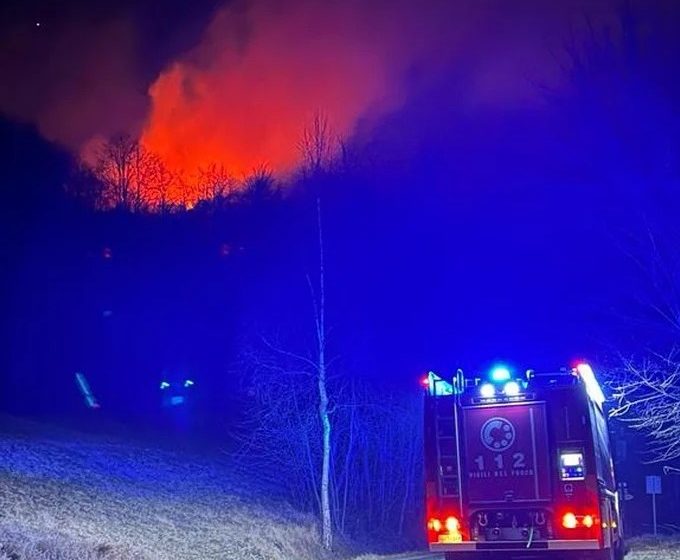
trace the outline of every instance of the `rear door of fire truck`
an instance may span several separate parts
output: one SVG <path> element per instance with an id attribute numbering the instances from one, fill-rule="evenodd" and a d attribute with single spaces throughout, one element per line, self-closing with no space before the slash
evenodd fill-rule
<path id="1" fill-rule="evenodd" d="M 486 541 L 522 541 L 546 539 L 551 521 L 546 508 L 551 499 L 550 456 L 545 403 L 532 401 L 508 402 L 493 404 L 481 404 L 474 398 L 463 407 L 462 438 L 464 442 L 463 483 L 471 535 Z"/>

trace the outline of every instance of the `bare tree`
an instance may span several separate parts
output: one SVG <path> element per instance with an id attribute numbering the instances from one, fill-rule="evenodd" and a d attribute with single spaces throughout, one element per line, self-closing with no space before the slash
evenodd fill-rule
<path id="1" fill-rule="evenodd" d="M 213 201 L 218 203 L 231 197 L 236 191 L 238 187 L 235 179 L 226 169 L 222 164 L 213 164 L 205 168 L 199 169 L 198 179 L 199 191 L 198 195 L 200 199 L 205 200 Z"/>
<path id="2" fill-rule="evenodd" d="M 610 383 L 613 393 L 614 405 L 610 412 L 610 416 L 619 419 L 635 429 L 643 432 L 649 441 L 650 460 L 654 462 L 671 461 L 680 458 L 680 363 L 678 352 L 675 350 L 665 356 L 652 353 L 639 362 L 632 359 L 623 359 L 623 366 L 610 372 L 612 379 Z"/>
<path id="3" fill-rule="evenodd" d="M 331 499 L 332 439 L 332 407 L 329 383 L 329 363 L 327 347 L 325 262 L 323 232 L 320 200 L 317 199 L 318 251 L 318 277 L 307 276 L 313 311 L 313 350 L 305 354 L 290 350 L 263 337 L 259 349 L 248 351 L 246 362 L 252 373 L 253 393 L 256 398 L 256 410 L 252 412 L 252 420 L 247 426 L 246 449 L 249 454 L 258 453 L 284 467 L 292 479 L 293 492 L 304 507 L 314 506 L 319 513 L 323 547 L 330 550 L 333 545 L 333 524 Z"/>
<path id="4" fill-rule="evenodd" d="M 328 413 L 331 429 L 326 451 L 329 458 L 329 509 L 333 538 L 370 538 L 381 537 L 416 542 L 419 535 L 407 521 L 422 516 L 422 491 L 420 486 L 422 463 L 421 401 L 418 393 L 401 395 L 378 389 L 371 383 L 339 374 L 335 366 L 334 374 L 327 377 Z M 248 464 L 256 457 L 260 458 L 259 467 L 265 472 L 273 472 L 279 484 L 283 483 L 297 507 L 322 512 L 322 490 L 324 442 L 323 424 L 320 420 L 320 404 L 318 382 L 318 361 L 314 351 L 298 354 L 285 349 L 291 345 L 262 339 L 256 348 L 250 348 L 245 361 L 252 372 L 252 391 L 256 405 L 245 428 L 243 452 L 248 455 Z"/>
<path id="5" fill-rule="evenodd" d="M 629 239 L 624 251 L 641 281 L 640 289 L 633 302 L 637 315 L 637 322 L 648 329 L 652 329 L 663 336 L 671 345 L 680 332 L 680 253 L 677 249 L 677 241 L 680 237 L 674 226 L 670 229 L 665 227 L 657 220 L 654 226 L 645 223 L 642 235 L 634 239 Z"/>
<path id="6" fill-rule="evenodd" d="M 346 537 L 384 536 L 403 539 L 409 534 L 408 519 L 418 518 L 421 511 L 422 494 L 419 485 L 422 454 L 421 409 L 422 403 L 417 394 L 398 395 L 364 382 L 354 381 L 335 391 L 334 417 L 332 501 L 335 525 L 338 533 Z"/>
<path id="7" fill-rule="evenodd" d="M 312 125 L 305 131 L 299 145 L 307 178 L 314 178 L 318 266 L 318 273 L 307 277 L 313 312 L 313 341 L 308 352 L 291 349 L 293 344 L 262 338 L 257 348 L 248 350 L 246 361 L 251 372 L 255 409 L 251 413 L 244 440 L 248 456 L 261 456 L 264 465 L 277 465 L 277 477 L 286 481 L 291 495 L 300 507 L 313 508 L 319 515 L 321 539 L 325 548 L 330 549 L 338 537 L 383 533 L 392 535 L 408 533 L 408 518 L 418 515 L 420 502 L 417 482 L 420 478 L 420 415 L 412 404 L 390 399 L 358 382 L 349 382 L 346 373 L 340 378 L 328 351 L 325 239 L 320 189 L 327 183 L 316 181 L 320 176 L 327 177 L 332 165 L 332 142 L 327 121 L 318 114 Z M 258 177 L 246 192 L 258 192 L 255 186 L 263 179 L 267 185 L 270 175 Z"/>
<path id="8" fill-rule="evenodd" d="M 172 199 L 171 189 L 177 186 L 176 178 L 173 175 L 167 168 L 162 160 L 155 154 L 148 154 L 147 165 L 147 177 L 148 183 L 146 189 L 150 207 L 155 211 L 163 214 L 169 212 L 176 207 L 176 203 Z"/>
<path id="9" fill-rule="evenodd" d="M 239 193 L 241 202 L 257 205 L 261 203 L 273 199 L 278 193 L 278 186 L 272 170 L 265 162 L 252 169 L 251 173 L 243 179 L 243 187 Z"/>
<path id="10" fill-rule="evenodd" d="M 298 149 L 301 155 L 303 173 L 307 176 L 316 176 L 330 169 L 336 148 L 331 129 L 327 118 L 322 112 L 316 112 L 310 124 L 303 129 L 302 134 L 298 143 Z"/>
<path id="11" fill-rule="evenodd" d="M 131 211 L 142 211 L 149 208 L 154 179 L 158 179 L 157 174 L 157 167 L 160 162 L 149 153 L 138 141 L 127 135 L 122 135 L 104 144 L 93 172 L 97 178 L 104 186 L 104 201 L 103 206 L 114 208 L 121 208 Z"/>
<path id="12" fill-rule="evenodd" d="M 319 404 L 318 411 L 322 429 L 322 462 L 320 486 L 320 500 L 322 524 L 322 541 L 325 549 L 331 549 L 333 540 L 333 529 L 331 515 L 330 495 L 331 443 L 331 430 L 332 426 L 330 416 L 329 405 L 326 347 L 326 304 L 324 247 L 320 197 L 316 197 L 319 251 L 319 270 L 318 283 L 316 289 L 310 275 L 308 281 L 314 305 L 316 344 L 317 349 L 316 378 L 318 388 Z"/>
<path id="13" fill-rule="evenodd" d="M 609 414 L 647 437 L 648 459 L 652 462 L 669 461 L 680 458 L 680 351 L 677 342 L 680 329 L 680 255 L 677 250 L 677 233 L 671 228 L 663 227 L 661 220 L 655 220 L 652 227 L 646 219 L 640 235 L 628 237 L 623 249 L 632 267 L 633 276 L 640 280 L 637 288 L 632 290 L 625 307 L 627 313 L 621 318 L 633 335 L 633 340 L 649 340 L 649 345 L 638 349 L 634 357 L 627 357 L 625 352 L 620 352 L 616 365 L 607 370 L 608 383 L 613 395 L 613 406 Z"/>
<path id="14" fill-rule="evenodd" d="M 105 190 L 106 186 L 101 182 L 91 168 L 84 163 L 80 162 L 72 169 L 68 180 L 64 186 L 65 192 L 86 207 L 91 208 L 102 208 L 104 200 Z"/>
<path id="15" fill-rule="evenodd" d="M 261 461 L 263 473 L 270 473 L 279 482 L 283 481 L 296 505 L 304 510 L 319 509 L 320 502 L 318 485 L 319 473 L 317 466 L 320 455 L 320 427 L 316 413 L 316 390 L 313 382 L 316 365 L 312 353 L 301 354 L 284 349 L 288 345 L 262 336 L 257 343 L 244 351 L 242 366 L 249 370 L 249 393 L 252 398 L 251 408 L 241 429 L 242 453 L 250 461 Z"/>

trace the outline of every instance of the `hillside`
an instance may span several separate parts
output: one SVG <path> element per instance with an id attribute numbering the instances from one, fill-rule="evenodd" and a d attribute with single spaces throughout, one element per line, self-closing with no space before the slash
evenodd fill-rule
<path id="1" fill-rule="evenodd" d="M 157 447 L 137 441 L 132 443 L 121 438 L 88 435 L 0 417 L 0 560 L 77 560 L 98 558 L 116 560 L 189 560 L 228 559 L 259 560 L 317 560 L 320 556 L 313 520 L 295 512 L 282 500 L 275 497 L 276 489 L 259 482 L 242 467 L 237 470 L 227 456 L 210 457 L 193 452 L 174 450 L 169 446 Z"/>
<path id="2" fill-rule="evenodd" d="M 200 453 L 176 442 L 150 443 L 148 439 L 78 432 L 0 416 L 0 560 L 320 560 L 325 557 L 319 548 L 313 519 L 296 512 L 281 499 L 275 486 L 261 480 L 227 455 Z M 672 539 L 631 539 L 632 550 L 627 560 L 680 560 L 680 543 Z M 362 556 L 361 560 L 423 558 L 423 553 L 408 556 Z"/>

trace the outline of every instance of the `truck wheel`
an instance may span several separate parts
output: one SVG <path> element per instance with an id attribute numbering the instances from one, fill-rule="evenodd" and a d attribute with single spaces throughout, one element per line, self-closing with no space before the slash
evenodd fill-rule
<path id="1" fill-rule="evenodd" d="M 624 560 L 624 558 L 628 551 L 624 542 L 625 541 L 619 540 L 615 549 L 615 557 L 614 555 L 615 560 Z"/>

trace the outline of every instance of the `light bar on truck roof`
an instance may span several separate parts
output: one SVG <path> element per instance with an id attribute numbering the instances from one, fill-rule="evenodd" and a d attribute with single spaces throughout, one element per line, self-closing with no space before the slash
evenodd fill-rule
<path id="1" fill-rule="evenodd" d="M 454 394 L 454 388 L 452 384 L 443 379 L 433 371 L 430 371 L 422 382 L 427 389 L 429 394 L 433 396 L 445 396 Z"/>
<path id="2" fill-rule="evenodd" d="M 584 383 L 586 390 L 586 392 L 591 399 L 599 405 L 602 406 L 606 399 L 590 365 L 586 363 L 581 363 L 576 366 L 577 373 Z"/>

